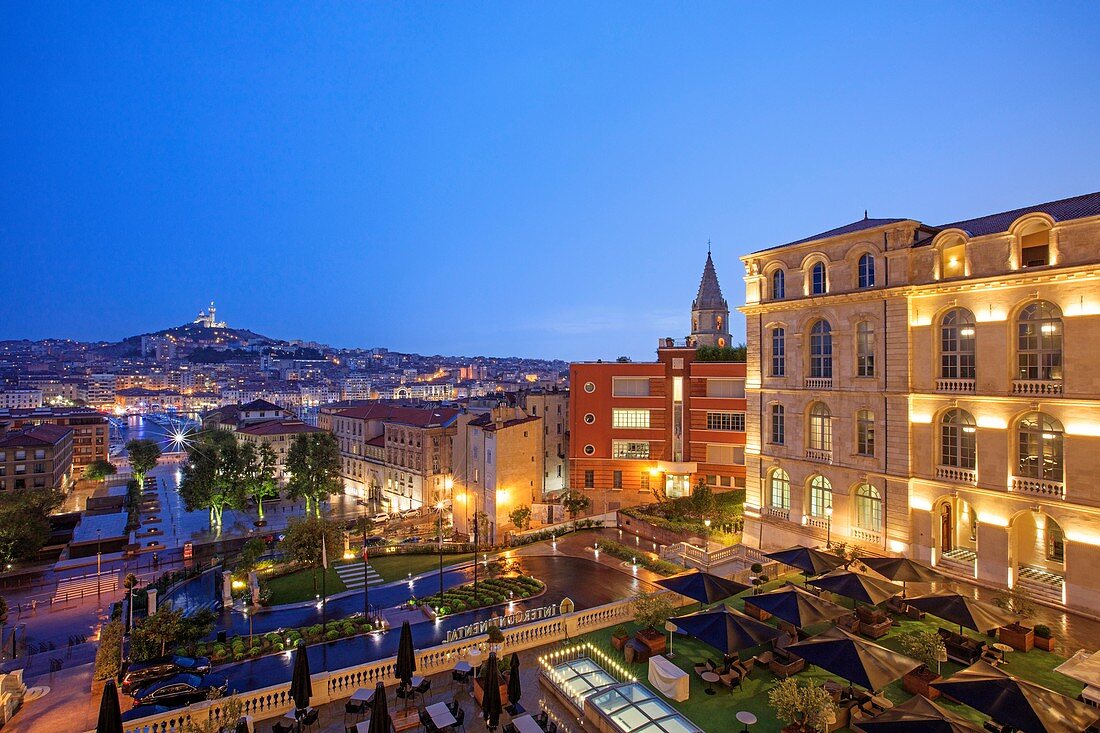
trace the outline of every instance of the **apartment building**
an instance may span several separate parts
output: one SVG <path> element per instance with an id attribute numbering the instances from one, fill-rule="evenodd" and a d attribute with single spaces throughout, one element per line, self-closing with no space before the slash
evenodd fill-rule
<path id="1" fill-rule="evenodd" d="M 272 419 L 241 426 L 234 432 L 241 442 L 253 444 L 258 450 L 262 445 L 270 445 L 277 457 L 276 478 L 281 484 L 287 481 L 286 457 L 294 440 L 300 435 L 322 432 L 320 428 L 309 425 L 297 419 Z"/>
<path id="2" fill-rule="evenodd" d="M 0 390 L 0 409 L 34 409 L 42 406 L 43 398 L 43 390 L 36 388 L 25 388 L 16 387 Z"/>
<path id="3" fill-rule="evenodd" d="M 543 477 L 542 490 L 543 498 L 547 499 L 559 495 L 568 485 L 569 392 L 567 390 L 554 388 L 525 391 L 520 393 L 520 404 L 526 414 L 543 418 L 542 431 Z"/>
<path id="4" fill-rule="evenodd" d="M 656 362 L 573 363 L 570 368 L 569 441 L 569 486 L 590 496 L 592 513 L 601 513 L 666 498 L 687 497 L 700 479 L 718 491 L 745 486 L 745 364 L 731 361 L 701 361 L 699 346 L 726 347 L 730 344 L 728 311 L 709 251 L 698 294 L 692 306 L 692 335 L 683 340 L 659 339 Z"/>
<path id="5" fill-rule="evenodd" d="M 0 435 L 0 491 L 15 491 L 35 489 L 55 489 L 67 491 L 73 487 L 73 428 L 49 424 L 40 424 Z"/>
<path id="6" fill-rule="evenodd" d="M 107 417 L 91 408 L 83 407 L 41 407 L 31 410 L 0 409 L 0 436 L 6 431 L 17 430 L 37 425 L 53 425 L 72 428 L 72 453 L 73 475 L 78 479 L 82 476 L 84 467 L 97 460 L 109 460 L 109 423 Z"/>
<path id="7" fill-rule="evenodd" d="M 867 219 L 746 256 L 748 359 L 748 476 L 746 537 L 769 547 L 843 540 L 873 553 L 907 555 L 934 564 L 944 573 L 999 588 L 1021 585 L 1039 599 L 1080 609 L 1095 609 L 1100 602 L 1100 580 L 1092 570 L 1100 563 L 1100 494 L 1091 481 L 1100 468 L 1100 375 L 1091 368 L 1092 349 L 1100 340 L 1100 195 L 1096 193 L 936 226 L 909 219 Z"/>
<path id="8" fill-rule="evenodd" d="M 257 399 L 243 404 L 231 404 L 222 406 L 203 414 L 202 421 L 204 429 L 217 429 L 235 431 L 248 426 L 273 420 L 296 420 L 297 416 L 291 411 L 269 401 L 261 399 Z"/>

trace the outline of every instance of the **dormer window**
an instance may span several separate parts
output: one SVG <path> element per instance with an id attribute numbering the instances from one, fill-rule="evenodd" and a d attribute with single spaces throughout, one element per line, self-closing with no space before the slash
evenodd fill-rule
<path id="1" fill-rule="evenodd" d="M 946 244 L 941 248 L 941 265 L 940 270 L 942 279 L 958 277 L 965 275 L 965 243 L 961 238 Z"/>
<path id="2" fill-rule="evenodd" d="M 1051 264 L 1050 251 L 1050 230 L 1043 222 L 1036 222 L 1023 230 L 1020 236 L 1020 268 L 1045 266 Z"/>

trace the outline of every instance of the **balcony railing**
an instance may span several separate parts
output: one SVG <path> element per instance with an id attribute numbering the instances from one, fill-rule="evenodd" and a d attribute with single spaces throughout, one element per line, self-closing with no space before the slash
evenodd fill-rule
<path id="1" fill-rule="evenodd" d="M 815 378 L 807 377 L 804 381 L 805 389 L 824 390 L 832 390 L 832 378 Z"/>
<path id="2" fill-rule="evenodd" d="M 824 530 L 828 529 L 828 521 L 826 518 L 818 517 L 811 517 L 807 517 L 807 525 L 811 527 Z"/>
<path id="3" fill-rule="evenodd" d="M 777 507 L 768 506 L 770 507 L 765 507 L 766 513 L 771 517 L 789 521 L 790 517 L 790 510 Z"/>
<path id="4" fill-rule="evenodd" d="M 936 477 L 942 479 L 958 483 L 976 484 L 976 470 L 947 466 L 937 466 L 936 471 Z"/>
<path id="5" fill-rule="evenodd" d="M 1063 394 L 1063 384 L 1061 380 L 1013 380 L 1012 385 L 1012 394 L 1031 396 L 1055 396 Z"/>
<path id="6" fill-rule="evenodd" d="M 973 393 L 975 390 L 975 379 L 936 379 L 936 390 L 940 392 L 953 393 Z"/>
<path id="7" fill-rule="evenodd" d="M 1012 491 L 1063 500 L 1065 499 L 1065 487 L 1063 482 L 1040 479 L 1012 476 Z"/>
<path id="8" fill-rule="evenodd" d="M 851 536 L 858 541 L 874 544 L 881 544 L 882 540 L 882 536 L 880 532 L 871 531 L 859 528 L 851 528 Z"/>
<path id="9" fill-rule="evenodd" d="M 831 450 L 824 450 L 807 448 L 805 451 L 805 456 L 808 460 L 827 463 L 831 462 Z"/>

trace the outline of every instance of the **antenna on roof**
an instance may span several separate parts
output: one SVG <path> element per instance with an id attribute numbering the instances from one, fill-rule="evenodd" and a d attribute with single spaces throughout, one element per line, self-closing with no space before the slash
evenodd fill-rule
<path id="1" fill-rule="evenodd" d="M 867 209 L 865 209 L 864 220 L 866 220 L 869 218 Z"/>

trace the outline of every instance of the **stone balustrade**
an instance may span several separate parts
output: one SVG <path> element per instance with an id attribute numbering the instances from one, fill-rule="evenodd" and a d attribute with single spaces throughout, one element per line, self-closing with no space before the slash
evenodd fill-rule
<path id="1" fill-rule="evenodd" d="M 936 379 L 936 389 L 939 392 L 952 393 L 974 393 L 975 389 L 975 379 Z"/>

